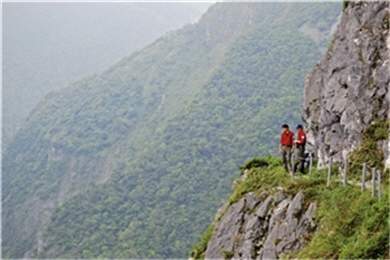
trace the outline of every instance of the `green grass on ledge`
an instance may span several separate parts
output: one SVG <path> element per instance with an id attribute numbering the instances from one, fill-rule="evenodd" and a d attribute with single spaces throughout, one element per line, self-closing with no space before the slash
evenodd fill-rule
<path id="1" fill-rule="evenodd" d="M 292 196 L 302 190 L 304 194 L 304 209 L 313 201 L 317 202 L 318 207 L 315 219 L 318 228 L 306 237 L 307 244 L 300 252 L 282 256 L 285 259 L 299 258 L 320 259 L 332 259 L 337 258 L 350 259 L 389 258 L 389 211 L 389 183 L 388 174 L 383 178 L 384 182 L 382 189 L 383 193 L 381 201 L 378 197 L 371 198 L 371 190 L 367 189 L 361 194 L 361 187 L 355 183 L 350 183 L 344 188 L 337 174 L 333 173 L 329 187 L 327 187 L 327 169 L 318 169 L 314 167 L 311 175 L 299 175 L 294 179 L 284 171 L 280 158 L 270 156 L 261 158 L 255 157 L 240 167 L 242 175 L 248 169 L 247 178 L 243 181 L 237 181 L 236 188 L 228 201 L 229 206 L 237 202 L 249 192 L 253 192 L 263 198 L 274 193 L 278 190 L 283 189 L 285 193 Z M 191 257 L 197 259 L 204 259 L 208 241 L 212 238 L 213 224 L 206 231 L 200 243 L 193 246 Z"/>

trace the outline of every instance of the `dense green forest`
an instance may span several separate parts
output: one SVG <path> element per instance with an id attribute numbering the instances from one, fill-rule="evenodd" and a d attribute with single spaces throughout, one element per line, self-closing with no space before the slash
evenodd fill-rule
<path id="1" fill-rule="evenodd" d="M 47 96 L 35 109 L 24 126 L 14 138 L 3 155 L 3 257 L 21 258 L 28 252 L 29 256 L 43 258 L 182 258 L 187 256 L 192 244 L 198 240 L 209 223 L 217 208 L 227 196 L 237 166 L 255 155 L 276 154 L 280 125 L 286 122 L 292 125 L 300 122 L 300 107 L 305 76 L 321 57 L 320 48 L 311 38 L 298 31 L 306 23 L 325 32 L 336 22 L 341 9 L 340 3 L 223 3 L 212 6 L 199 23 L 168 34 L 141 51 L 135 53 L 98 75 L 93 75 Z"/>
<path id="2" fill-rule="evenodd" d="M 96 72 L 100 72 L 123 57 L 142 48 L 170 30 L 178 29 L 186 24 L 197 21 L 212 3 L 79 3 L 20 3 L 5 2 L 3 6 L 3 91 L 4 98 L 3 115 L 3 134 L 6 142 L 24 122 L 35 105 L 49 92 Z"/>

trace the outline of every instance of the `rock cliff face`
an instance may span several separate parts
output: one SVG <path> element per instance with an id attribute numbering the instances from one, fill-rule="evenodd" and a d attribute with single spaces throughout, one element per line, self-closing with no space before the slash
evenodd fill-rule
<path id="1" fill-rule="evenodd" d="M 363 2 L 358 2 L 349 2 L 343 14 L 335 36 L 323 59 L 316 66 L 308 77 L 305 84 L 303 110 L 303 119 L 307 124 L 309 142 L 314 145 L 314 151 L 318 156 L 320 166 L 326 165 L 331 156 L 335 162 L 340 162 L 351 152 L 359 147 L 362 141 L 362 134 L 368 126 L 379 120 L 385 120 L 390 118 L 389 112 L 390 94 L 389 90 L 390 78 L 390 56 L 389 49 L 390 45 L 389 30 L 389 1 Z M 385 166 L 390 168 L 390 159 L 389 154 L 390 144 L 388 140 L 382 147 L 385 156 L 384 161 Z"/>
<path id="2" fill-rule="evenodd" d="M 243 259 L 275 259 L 281 255 L 299 251 L 305 245 L 304 236 L 315 227 L 313 219 L 316 209 L 316 205 L 313 201 L 306 209 L 304 206 L 304 197 L 302 192 L 297 193 L 294 197 L 286 196 L 281 190 L 273 195 L 267 197 L 263 200 L 257 197 L 252 193 L 248 193 L 244 198 L 230 206 L 228 210 L 218 222 L 214 230 L 213 236 L 207 247 L 206 255 L 206 259 L 226 258 Z"/>

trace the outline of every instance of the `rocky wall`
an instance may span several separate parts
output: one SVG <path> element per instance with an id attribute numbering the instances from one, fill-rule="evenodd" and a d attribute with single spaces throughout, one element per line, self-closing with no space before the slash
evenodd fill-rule
<path id="1" fill-rule="evenodd" d="M 376 121 L 390 118 L 389 110 L 390 96 L 389 92 L 390 78 L 390 57 L 389 18 L 390 2 L 386 1 L 351 1 L 345 9 L 336 33 L 327 51 L 322 59 L 308 76 L 305 83 L 303 109 L 303 120 L 307 123 L 308 141 L 314 146 L 313 150 L 317 154 L 320 166 L 325 166 L 331 156 L 334 162 L 342 162 L 347 155 L 360 146 L 364 130 Z M 390 166 L 390 160 L 389 156 L 390 144 L 383 146 L 385 156 L 384 161 L 385 165 Z"/>
<path id="2" fill-rule="evenodd" d="M 221 259 L 225 258 L 244 259 L 272 259 L 279 258 L 281 254 L 286 254 L 299 251 L 305 244 L 305 234 L 316 228 L 313 220 L 316 210 L 316 203 L 310 203 L 308 207 L 304 209 L 304 196 L 303 192 L 297 193 L 294 197 L 285 195 L 284 191 L 278 191 L 276 194 L 264 197 L 266 199 L 261 199 L 253 193 L 249 193 L 243 198 L 230 206 L 226 212 L 217 223 L 214 230 L 212 238 L 208 244 L 206 252 L 206 259 Z"/>

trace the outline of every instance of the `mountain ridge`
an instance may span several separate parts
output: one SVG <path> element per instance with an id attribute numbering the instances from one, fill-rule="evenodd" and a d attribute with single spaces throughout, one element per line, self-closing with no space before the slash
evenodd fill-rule
<path id="1" fill-rule="evenodd" d="M 3 167 L 3 222 L 4 226 L 3 248 L 4 256 L 42 258 L 92 258 L 96 257 L 121 258 L 150 258 L 181 257 L 188 251 L 188 247 L 197 238 L 212 214 L 210 209 L 217 206 L 227 190 L 236 164 L 259 152 L 265 153 L 276 148 L 278 133 L 272 126 L 286 120 L 299 120 L 299 94 L 303 84 L 303 76 L 321 55 L 317 45 L 309 38 L 298 32 L 298 28 L 305 23 L 315 23 L 308 18 L 304 19 L 298 14 L 304 11 L 324 18 L 329 29 L 335 22 L 339 13 L 339 4 L 286 4 L 228 3 L 214 5 L 199 23 L 169 34 L 140 51 L 124 59 L 104 72 L 76 82 L 69 87 L 50 95 L 38 106 L 5 152 Z M 223 19 L 235 24 L 239 21 L 243 27 L 228 26 Z M 234 38 L 225 38 L 238 30 L 242 32 Z M 217 22 L 211 27 L 207 27 L 215 18 Z M 238 12 L 242 13 L 242 19 L 237 20 Z"/>
<path id="2" fill-rule="evenodd" d="M 97 72 L 101 73 L 106 67 L 116 63 L 122 57 L 142 48 L 152 42 L 163 34 L 199 20 L 201 15 L 211 3 L 79 3 L 9 3 L 4 3 L 3 20 L 3 63 L 4 106 L 3 138 L 6 143 L 23 124 L 36 104 L 49 92 L 65 86 L 90 74 Z"/>

